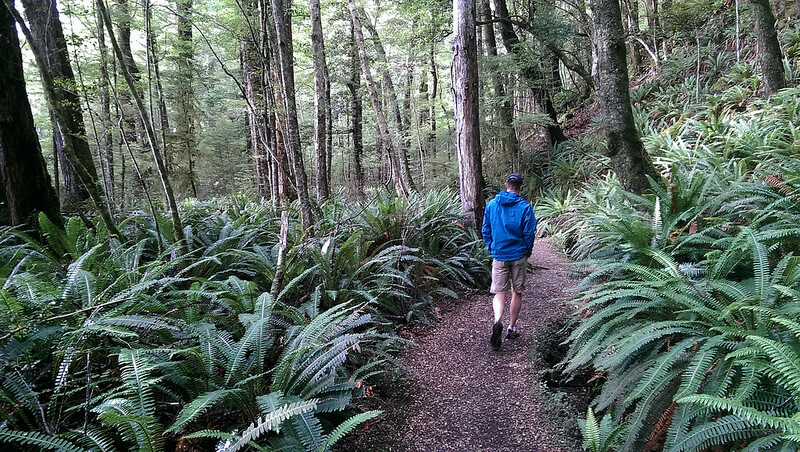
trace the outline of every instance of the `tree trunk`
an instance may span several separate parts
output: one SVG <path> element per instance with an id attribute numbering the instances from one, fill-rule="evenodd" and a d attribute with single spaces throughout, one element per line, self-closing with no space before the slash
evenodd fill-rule
<path id="1" fill-rule="evenodd" d="M 0 220 L 3 224 L 37 226 L 39 212 L 45 213 L 52 222 L 63 227 L 63 219 L 60 213 L 58 199 L 48 174 L 35 127 L 25 86 L 21 51 L 14 20 L 9 8 L 13 8 L 13 1 L 6 0 L 0 8 L 0 61 L 4 61 L 0 66 L 0 94 L 0 177 L 2 181 L 0 192 Z"/>
<path id="2" fill-rule="evenodd" d="M 131 14 L 127 0 L 116 0 L 116 10 L 114 16 L 118 24 L 118 37 L 116 38 L 123 56 L 119 63 L 117 76 L 127 71 L 134 81 L 133 92 L 128 91 L 127 87 L 118 90 L 121 106 L 120 113 L 124 119 L 124 133 L 129 145 L 133 143 L 144 143 L 140 136 L 144 126 L 140 121 L 134 99 L 135 94 L 142 98 L 143 93 L 139 84 L 141 73 L 133 57 L 131 46 Z M 112 30 L 108 30 L 109 35 Z"/>
<path id="3" fill-rule="evenodd" d="M 501 35 L 505 48 L 515 59 L 521 70 L 521 74 L 533 92 L 540 106 L 551 120 L 551 124 L 547 126 L 548 141 L 551 146 L 567 140 L 558 122 L 558 116 L 553 105 L 544 74 L 540 73 L 533 62 L 528 61 L 521 52 L 519 38 L 514 30 L 506 0 L 495 0 L 495 12 L 498 18 L 498 22 Z"/>
<path id="4" fill-rule="evenodd" d="M 354 167 L 356 186 L 356 193 L 360 200 L 365 198 L 365 184 L 364 171 L 362 163 L 363 149 L 363 107 L 360 86 L 361 88 L 361 77 L 358 52 L 355 40 L 355 33 L 353 24 L 351 21 L 351 79 L 347 81 L 347 87 L 350 92 L 351 102 L 351 119 L 353 151 Z"/>
<path id="5" fill-rule="evenodd" d="M 252 40 L 245 38 L 242 43 L 241 62 L 245 93 L 248 104 L 247 112 L 250 131 L 250 142 L 256 174 L 256 184 L 260 198 L 269 200 L 272 196 L 270 177 L 271 173 L 270 169 L 269 130 L 275 120 L 268 120 L 266 105 L 265 106 L 267 96 L 265 87 L 263 69 L 259 56 L 259 52 Z"/>
<path id="6" fill-rule="evenodd" d="M 189 250 L 173 191 L 167 172 L 163 157 L 160 152 L 153 127 L 142 100 L 136 91 L 135 82 L 127 66 L 123 65 L 122 70 L 125 80 L 131 92 L 147 135 L 149 146 L 159 174 L 167 203 L 172 218 L 174 239 L 178 246 L 178 253 L 182 255 L 187 254 Z M 106 26 L 113 49 L 121 64 L 124 59 L 124 55 L 115 37 L 111 20 L 103 0 L 97 0 L 97 5 L 101 13 Z"/>
<path id="7" fill-rule="evenodd" d="M 55 1 L 26 0 L 23 4 L 32 27 L 29 31 L 20 20 L 22 31 L 30 41 L 30 45 L 40 71 L 45 95 L 49 106 L 54 115 L 63 140 L 63 150 L 69 162 L 69 166 L 74 170 L 96 207 L 109 233 L 118 238 L 122 237 L 114 223 L 106 200 L 103 195 L 86 136 L 85 127 L 74 75 L 70 62 L 68 52 Z"/>
<path id="8" fill-rule="evenodd" d="M 52 128 L 52 140 L 54 160 L 55 188 L 57 193 L 60 197 L 62 210 L 66 212 L 75 212 L 81 209 L 89 197 L 88 192 L 81 182 L 76 172 L 70 163 L 64 149 L 64 140 L 60 126 L 55 114 L 51 111 L 50 115 Z M 59 172 L 63 180 L 63 184 L 59 184 Z"/>
<path id="9" fill-rule="evenodd" d="M 611 164 L 623 188 L 629 191 L 641 194 L 650 188 L 646 175 L 659 181 L 660 177 L 644 147 L 636 129 L 630 101 L 625 49 L 625 37 L 622 26 L 618 0 L 589 0 L 594 21 L 595 45 L 597 57 L 597 94 L 602 127 L 605 133 Z"/>
<path id="10" fill-rule="evenodd" d="M 295 186 L 300 204 L 301 219 L 304 229 L 311 231 L 313 223 L 313 217 L 312 208 L 308 193 L 307 175 L 305 170 L 300 139 L 296 105 L 292 38 L 291 9 L 284 6 L 283 0 L 271 0 L 272 11 L 276 34 L 278 54 L 278 63 L 285 115 L 285 125 L 288 136 L 286 141 L 288 154 L 293 164 Z"/>
<path id="11" fill-rule="evenodd" d="M 314 129 L 314 143 L 317 162 L 316 176 L 317 192 L 321 201 L 327 200 L 330 196 L 328 160 L 328 154 L 331 150 L 327 148 L 329 131 L 330 93 L 330 85 L 326 60 L 321 20 L 320 0 L 309 0 L 309 5 L 311 24 L 311 36 L 314 67 L 315 114 Z"/>
<path id="12" fill-rule="evenodd" d="M 782 55 L 775 28 L 775 18 L 772 12 L 769 0 L 750 0 L 754 16 L 758 47 L 758 60 L 761 71 L 765 94 L 769 96 L 781 89 L 786 87 Z"/>
<path id="13" fill-rule="evenodd" d="M 365 48 L 360 15 L 357 11 L 353 0 L 348 0 L 348 5 L 350 10 L 354 33 L 355 41 L 358 51 L 363 73 L 375 114 L 379 138 L 387 153 L 390 167 L 390 178 L 398 196 L 408 196 L 411 190 L 400 163 L 399 157 L 390 134 L 378 89 L 373 79 Z"/>
<path id="14" fill-rule="evenodd" d="M 514 167 L 514 163 L 519 161 L 520 149 L 519 143 L 513 123 L 513 105 L 510 96 L 507 95 L 506 88 L 501 74 L 495 64 L 491 64 L 491 75 L 493 88 L 496 98 L 501 100 L 496 109 L 500 125 L 498 133 L 503 144 L 504 158 L 507 169 L 519 169 Z M 492 63 L 498 56 L 496 37 L 493 24 L 491 21 L 491 12 L 489 0 L 482 0 L 483 17 L 482 20 L 487 23 L 484 38 L 486 42 L 486 50 Z"/>
<path id="15" fill-rule="evenodd" d="M 475 0 L 454 0 L 453 9 L 453 29 L 455 33 L 453 47 L 453 84 L 456 141 L 459 164 L 459 172 L 461 211 L 469 227 L 480 228 L 485 206 L 483 191 L 485 184 L 482 173 L 479 124 L 479 104 L 476 31 L 475 20 Z"/>
<path id="16" fill-rule="evenodd" d="M 168 174 L 171 172 L 170 157 L 174 157 L 167 135 L 171 129 L 169 125 L 168 116 L 162 82 L 161 81 L 156 37 L 152 31 L 151 22 L 152 15 L 151 10 L 150 0 L 145 0 L 144 5 L 145 29 L 147 48 L 147 78 L 150 112 L 150 116 L 155 118 L 152 108 L 153 104 L 157 106 L 160 129 L 161 148 L 165 157 L 165 163 Z M 152 97 L 153 91 L 153 82 L 155 82 L 157 99 L 154 101 Z M 196 198 L 196 189 L 193 194 Z M 155 122 L 153 126 L 155 129 Z"/>
<path id="17" fill-rule="evenodd" d="M 637 0 L 621 0 L 621 4 L 624 14 L 625 19 L 623 28 L 626 32 L 627 40 L 627 57 L 634 74 L 637 72 L 641 62 L 638 46 L 634 39 L 640 35 L 638 4 Z"/>
<path id="18" fill-rule="evenodd" d="M 402 176 L 410 190 L 415 190 L 414 184 L 408 161 L 408 153 L 407 140 L 408 129 L 407 124 L 403 120 L 401 112 L 400 104 L 390 70 L 390 65 L 383 45 L 379 35 L 376 29 L 369 20 L 366 20 L 367 16 L 363 8 L 358 8 L 358 14 L 364 19 L 362 23 L 369 32 L 375 47 L 378 58 L 378 62 L 381 68 L 381 78 L 388 95 L 388 106 L 391 110 L 390 118 L 397 132 L 398 139 L 396 148 L 397 150 Z"/>
<path id="19" fill-rule="evenodd" d="M 101 110 L 102 135 L 98 138 L 99 146 L 100 163 L 106 167 L 103 173 L 105 177 L 106 196 L 110 206 L 114 206 L 114 165 L 112 124 L 111 113 L 110 80 L 108 68 L 108 54 L 105 41 L 105 32 L 102 19 L 97 11 L 95 15 L 95 19 L 97 23 L 97 33 L 98 47 L 100 54 L 100 62 L 99 66 L 100 76 L 98 82 Z"/>
<path id="20" fill-rule="evenodd" d="M 54 155 L 58 160 L 62 180 L 63 191 L 61 201 L 63 209 L 75 212 L 82 209 L 89 198 L 89 192 L 81 183 L 76 171 L 69 162 L 66 152 L 74 152 L 96 182 L 97 177 L 86 134 L 74 77 L 63 32 L 54 1 L 22 0 L 33 38 L 38 49 L 45 54 L 42 60 L 46 63 L 47 67 L 40 69 L 49 73 L 56 83 L 57 94 L 63 95 L 54 108 L 62 111 L 52 110 L 50 115 L 53 133 L 53 145 Z M 58 116 L 69 118 L 73 120 L 66 124 L 59 123 Z M 73 137 L 65 140 L 63 133 L 73 134 Z M 63 146 L 72 144 L 75 148 L 65 150 Z"/>
<path id="21" fill-rule="evenodd" d="M 194 66 L 193 62 L 194 54 L 194 48 L 192 26 L 193 5 L 192 0 L 176 0 L 177 6 L 177 51 L 176 60 L 177 72 L 176 85 L 177 95 L 176 99 L 177 107 L 176 127 L 178 151 L 177 155 L 188 163 L 188 184 L 194 197 L 197 197 L 195 162 L 197 158 L 197 145 L 195 99 L 193 84 Z"/>
<path id="22" fill-rule="evenodd" d="M 433 156 L 436 154 L 436 111 L 435 106 L 438 93 L 438 72 L 436 67 L 435 52 L 435 43 L 432 42 L 429 51 L 429 57 L 431 80 L 431 91 L 429 109 L 429 123 L 430 121 L 428 140 L 429 150 Z"/>

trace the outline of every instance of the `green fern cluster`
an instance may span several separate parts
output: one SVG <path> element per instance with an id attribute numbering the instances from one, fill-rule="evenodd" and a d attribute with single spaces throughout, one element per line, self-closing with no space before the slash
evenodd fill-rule
<path id="1" fill-rule="evenodd" d="M 667 146 L 660 148 L 660 162 L 669 166 L 669 183 L 665 186 L 654 184 L 652 194 L 645 197 L 623 192 L 612 177 L 588 189 L 573 204 L 577 210 L 565 224 L 575 239 L 568 251 L 580 260 L 574 268 L 583 278 L 577 298 L 580 320 L 569 338 L 570 352 L 564 364 L 568 372 L 591 371 L 600 385 L 585 425 L 586 447 L 595 450 L 639 451 L 643 450 L 698 451 L 720 448 L 727 450 L 797 450 L 800 446 L 800 314 L 800 258 L 798 254 L 800 167 L 792 156 L 797 144 L 798 108 L 781 96 L 796 96 L 796 89 L 780 93 L 776 105 L 724 120 L 716 118 L 686 120 Z M 605 412 L 608 425 L 600 429 L 593 412 Z"/>
<path id="2" fill-rule="evenodd" d="M 357 409 L 356 400 L 388 370 L 396 367 L 394 354 L 402 343 L 384 319 L 406 320 L 425 311 L 436 294 L 453 294 L 452 288 L 481 283 L 487 275 L 476 234 L 460 226 L 457 202 L 449 192 L 404 200 L 382 199 L 373 204 L 351 205 L 336 200 L 324 205 L 314 238 L 303 235 L 292 207 L 284 278 L 273 287 L 277 267 L 279 215 L 270 207 L 237 199 L 187 202 L 182 212 L 190 253 L 178 257 L 169 220 L 135 213 L 120 224 L 132 242 L 108 241 L 100 224 L 89 230 L 78 218 L 69 218 L 63 231 L 42 216 L 43 242 L 9 228 L 0 237 L 0 406 L 0 442 L 37 450 L 133 450 L 156 451 L 195 448 L 326 451 L 346 434 L 380 413 Z"/>

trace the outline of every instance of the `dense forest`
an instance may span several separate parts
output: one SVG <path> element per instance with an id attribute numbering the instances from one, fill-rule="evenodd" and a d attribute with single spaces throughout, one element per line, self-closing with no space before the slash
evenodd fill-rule
<path id="1" fill-rule="evenodd" d="M 556 370 L 567 380 L 578 380 L 591 389 L 592 403 L 579 424 L 587 451 L 800 450 L 800 87 L 800 2 L 757 0 L 242 0 L 168 1 L 4 0 L 0 10 L 0 416 L 0 442 L 17 450 L 101 451 L 326 450 L 381 415 L 360 403 L 400 378 L 399 351 L 409 343 L 397 331 L 408 324 L 431 322 L 437 301 L 488 287 L 490 257 L 477 231 L 487 199 L 499 191 L 508 172 L 520 172 L 540 223 L 538 233 L 565 251 L 579 284 L 574 315 L 561 333 L 567 350 Z"/>

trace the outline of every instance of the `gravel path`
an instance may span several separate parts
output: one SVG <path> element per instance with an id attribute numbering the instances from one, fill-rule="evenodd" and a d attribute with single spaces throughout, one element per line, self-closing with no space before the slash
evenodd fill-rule
<path id="1" fill-rule="evenodd" d="M 356 438 L 351 438 L 341 450 L 368 451 L 493 451 L 568 452 L 563 442 L 549 427 L 553 422 L 531 387 L 536 376 L 529 359 L 530 350 L 536 331 L 555 318 L 566 316 L 570 310 L 567 291 L 575 285 L 567 276 L 564 260 L 546 240 L 537 240 L 530 261 L 534 269 L 529 272 L 518 326 L 523 334 L 516 340 L 504 340 L 500 351 L 492 350 L 489 343 L 492 321 L 491 296 L 487 293 L 476 294 L 441 308 L 439 324 L 413 339 L 419 345 L 410 349 L 401 357 L 411 371 L 410 378 L 389 397 L 382 396 L 375 408 L 385 410 L 381 418 L 370 424 L 367 431 Z M 508 305 L 503 324 L 508 325 Z"/>

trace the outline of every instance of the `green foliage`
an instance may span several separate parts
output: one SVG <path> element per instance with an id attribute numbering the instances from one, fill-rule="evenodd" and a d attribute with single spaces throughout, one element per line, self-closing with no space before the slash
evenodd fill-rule
<path id="1" fill-rule="evenodd" d="M 575 268 L 584 276 L 576 301 L 583 319 L 569 336 L 570 349 L 565 365 L 568 372 L 589 370 L 604 378 L 594 402 L 594 412 L 606 411 L 609 424 L 624 429 L 614 446 L 606 443 L 592 411 L 584 424 L 585 447 L 595 450 L 643 450 L 646 444 L 669 451 L 734 450 L 795 450 L 800 432 L 796 414 L 800 408 L 800 312 L 800 260 L 798 256 L 798 165 L 789 156 L 798 143 L 792 126 L 800 118 L 794 104 L 778 95 L 773 104 L 732 117 L 687 118 L 667 141 L 663 136 L 648 139 L 659 144 L 659 161 L 670 169 L 668 186 L 653 185 L 650 195 L 638 196 L 620 190 L 614 179 L 607 179 L 586 190 L 570 202 L 572 209 L 560 223 L 573 238 L 567 251 L 580 259 Z M 793 88 L 786 95 L 797 95 Z"/>
<path id="2" fill-rule="evenodd" d="M 399 200 L 385 197 L 372 204 L 354 205 L 335 200 L 325 205 L 314 237 L 303 236 L 292 213 L 285 275 L 275 296 L 269 292 L 276 274 L 279 215 L 268 206 L 238 198 L 186 202 L 182 214 L 191 253 L 177 259 L 167 217 L 152 219 L 139 212 L 121 224 L 131 242 L 98 239 L 106 234 L 90 230 L 76 218 L 69 219 L 64 232 L 42 219 L 44 243 L 15 230 L 5 229 L 0 253 L 9 259 L 0 272 L 0 301 L 6 314 L 0 318 L 0 391 L 1 441 L 24 447 L 61 450 L 168 450 L 181 441 L 200 441 L 208 447 L 236 450 L 249 447 L 283 450 L 327 450 L 349 432 L 379 413 L 359 410 L 356 403 L 368 386 L 376 383 L 385 369 L 396 369 L 395 356 L 400 343 L 386 319 L 404 321 L 425 315 L 437 296 L 453 295 L 453 289 L 483 284 L 488 276 L 478 236 L 459 223 L 458 203 L 451 193 L 442 193 Z"/>

